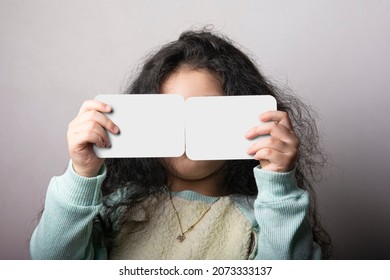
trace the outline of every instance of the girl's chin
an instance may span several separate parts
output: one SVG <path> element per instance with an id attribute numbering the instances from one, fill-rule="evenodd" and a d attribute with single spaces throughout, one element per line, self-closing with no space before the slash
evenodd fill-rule
<path id="1" fill-rule="evenodd" d="M 223 165 L 225 161 L 195 161 L 190 159 L 185 155 L 178 158 L 169 158 L 166 162 L 170 167 L 174 169 L 174 175 L 182 179 L 191 180 L 200 180 L 208 177 L 220 169 Z"/>

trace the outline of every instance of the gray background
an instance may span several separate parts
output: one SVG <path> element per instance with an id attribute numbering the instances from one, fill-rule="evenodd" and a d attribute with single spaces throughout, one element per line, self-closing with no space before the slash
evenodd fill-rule
<path id="1" fill-rule="evenodd" d="M 282 87 L 289 86 L 317 110 L 324 148 L 329 153 L 329 164 L 324 171 L 324 180 L 317 187 L 320 214 L 333 238 L 335 259 L 367 259 L 390 258 L 390 190 L 389 186 L 390 128 L 389 124 L 390 12 L 390 1 L 310 1 L 96 1 L 10 1 L 0 0 L 0 92 L 1 96 L 0 179 L 0 259 L 28 259 L 29 237 L 37 221 L 37 213 L 43 204 L 47 186 L 52 176 L 62 174 L 68 162 L 66 138 L 67 125 L 76 114 L 83 100 L 92 98 L 98 94 L 117 93 L 126 87 L 128 79 L 147 53 L 164 43 L 176 39 L 180 32 L 188 28 L 214 24 L 215 30 L 223 32 L 242 45 L 244 50 L 250 53 L 261 66 L 264 73 Z"/>

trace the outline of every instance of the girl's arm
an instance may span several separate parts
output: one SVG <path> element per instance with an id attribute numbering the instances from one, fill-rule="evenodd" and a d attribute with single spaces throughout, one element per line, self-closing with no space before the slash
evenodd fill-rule
<path id="1" fill-rule="evenodd" d="M 259 192 L 258 196 L 254 204 L 254 213 L 259 227 L 256 259 L 321 259 L 321 250 L 319 246 L 313 242 L 311 227 L 307 215 L 309 203 L 309 198 L 307 192 L 297 187 L 294 175 L 295 169 L 289 172 L 282 172 L 280 173 L 268 171 L 255 167 L 254 172 Z"/>
<path id="2" fill-rule="evenodd" d="M 259 136 L 268 135 L 270 136 L 256 141 L 247 152 L 260 162 L 261 168 L 257 167 L 254 170 L 258 191 L 258 196 L 254 204 L 254 213 L 259 226 L 257 259 L 318 259 L 321 255 L 319 246 L 313 243 L 311 227 L 307 215 L 309 203 L 308 193 L 298 187 L 294 176 L 299 147 L 299 142 L 287 113 L 280 111 L 270 111 L 260 115 L 260 119 L 263 123 L 249 130 L 246 136 L 249 139 L 254 139 Z"/>
<path id="3" fill-rule="evenodd" d="M 99 212 L 102 206 L 102 196 L 100 188 L 106 174 L 106 169 L 104 164 L 96 177 L 84 177 L 77 174 L 73 169 L 71 160 L 65 173 L 61 176 L 53 177 L 49 185 L 46 197 L 45 207 L 41 219 L 32 236 L 30 247 L 30 251 L 32 259 L 82 259 L 107 258 L 107 254 L 105 248 L 94 248 L 91 237 L 92 231 L 93 219 Z"/>
<path id="4" fill-rule="evenodd" d="M 106 174 L 106 170 L 102 159 L 97 157 L 93 149 L 93 145 L 100 147 L 110 147 L 108 132 L 115 134 L 119 133 L 119 129 L 104 113 L 109 113 L 113 110 L 109 105 L 96 100 L 87 100 L 82 105 L 77 116 L 69 123 L 67 132 L 68 148 L 71 159 L 69 166 L 64 175 L 52 179 L 48 189 L 44 211 L 39 224 L 35 230 L 31 242 L 31 258 L 48 259 L 80 259 L 107 258 L 105 249 L 94 249 L 91 236 L 94 218 L 102 207 L 102 196 L 100 188 Z"/>

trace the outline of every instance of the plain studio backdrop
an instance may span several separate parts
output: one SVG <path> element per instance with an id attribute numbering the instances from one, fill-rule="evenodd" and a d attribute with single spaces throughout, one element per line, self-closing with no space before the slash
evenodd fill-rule
<path id="1" fill-rule="evenodd" d="M 68 163 L 68 155 L 66 137 L 67 125 L 76 115 L 82 102 L 99 94 L 120 93 L 127 85 L 129 79 L 148 53 L 176 38 L 184 30 L 209 24 L 241 45 L 243 50 L 256 60 L 265 75 L 281 87 L 289 87 L 317 111 L 323 146 L 329 157 L 329 163 L 323 171 L 323 181 L 316 186 L 321 218 L 332 237 L 335 259 L 390 259 L 390 186 L 389 182 L 390 136 L 389 116 L 390 106 L 390 2 L 374 0 L 274 1 L 213 1 L 207 0 L 185 1 L 96 1 L 52 1 L 12 1 L 0 0 L 0 87 L 1 99 L 0 120 L 1 124 L 0 213 L 0 259 L 29 259 L 29 238 L 37 222 L 38 213 L 43 206 L 46 190 L 51 177 L 63 173 Z"/>

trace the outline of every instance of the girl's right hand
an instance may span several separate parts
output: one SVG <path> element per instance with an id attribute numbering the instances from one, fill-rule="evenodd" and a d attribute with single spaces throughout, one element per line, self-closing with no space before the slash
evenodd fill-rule
<path id="1" fill-rule="evenodd" d="M 77 116 L 69 123 L 68 128 L 67 137 L 69 154 L 72 160 L 74 170 L 80 175 L 86 177 L 92 177 L 97 176 L 100 169 L 104 161 L 105 160 L 97 157 L 93 149 L 93 144 L 95 144 L 99 147 L 109 147 L 110 145 L 109 139 L 106 130 L 114 134 L 119 133 L 119 128 L 109 119 L 102 113 L 109 113 L 112 109 L 108 104 L 95 100 L 88 100 L 83 103 Z"/>

